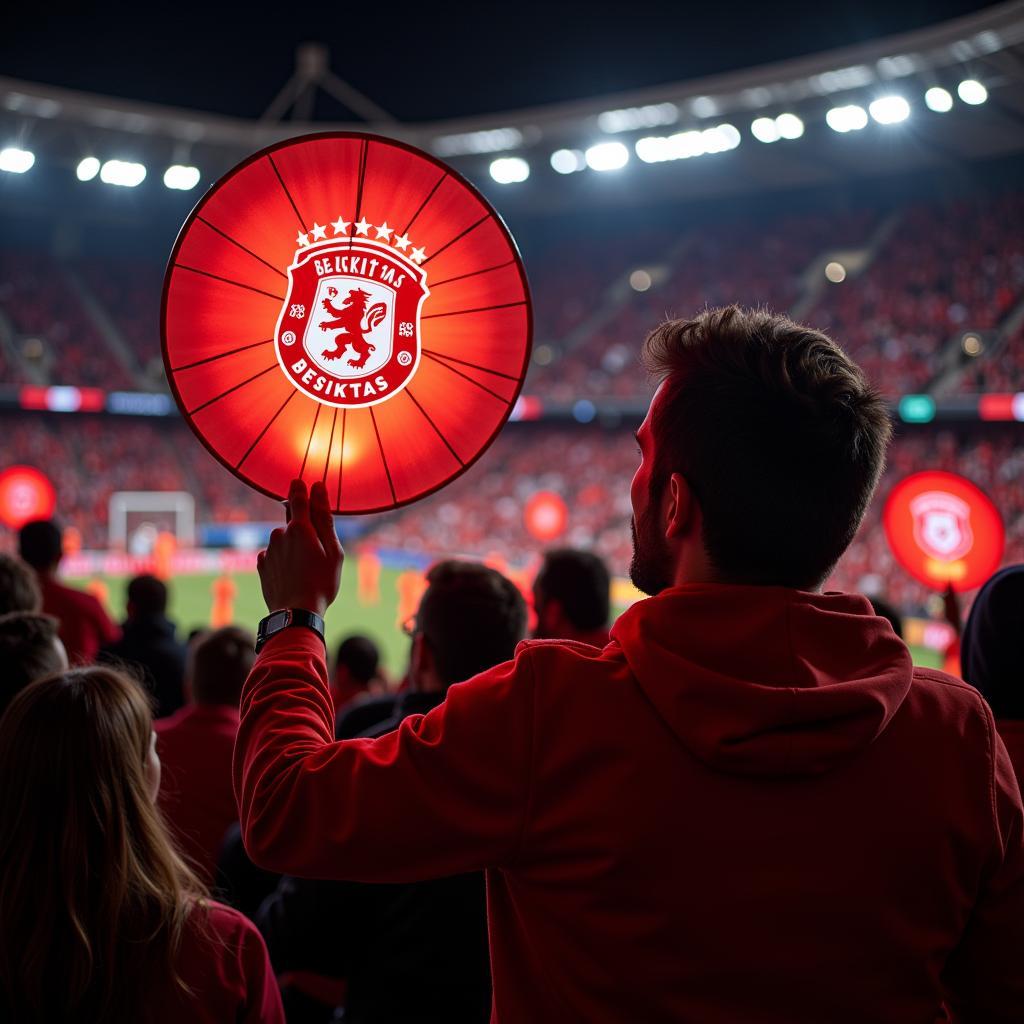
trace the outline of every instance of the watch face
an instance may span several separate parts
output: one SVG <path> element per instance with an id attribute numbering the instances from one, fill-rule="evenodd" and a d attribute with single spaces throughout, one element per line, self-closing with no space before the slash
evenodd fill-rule
<path id="1" fill-rule="evenodd" d="M 290 611 L 285 610 L 273 612 L 267 619 L 267 627 L 266 631 L 268 635 L 281 629 L 289 624 L 291 617 Z"/>

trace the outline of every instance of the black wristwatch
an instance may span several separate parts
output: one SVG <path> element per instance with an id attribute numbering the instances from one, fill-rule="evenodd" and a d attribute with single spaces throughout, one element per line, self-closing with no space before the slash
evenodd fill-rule
<path id="1" fill-rule="evenodd" d="M 314 632 L 325 642 L 324 621 L 320 615 L 304 609 L 284 609 L 272 612 L 260 621 L 258 628 L 255 650 L 257 655 L 270 638 L 285 629 L 294 626 L 306 627 Z"/>

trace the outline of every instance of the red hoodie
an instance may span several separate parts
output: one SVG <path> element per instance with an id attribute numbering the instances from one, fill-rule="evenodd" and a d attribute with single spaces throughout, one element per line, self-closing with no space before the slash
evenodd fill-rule
<path id="1" fill-rule="evenodd" d="M 944 999 L 957 1020 L 1024 1021 L 1024 810 L 1014 774 L 987 707 L 972 687 L 938 672 L 912 669 L 908 650 L 862 597 L 767 588 L 693 585 L 636 604 L 616 622 L 605 650 L 556 642 L 524 643 L 514 660 L 450 689 L 444 705 L 379 739 L 334 742 L 323 644 L 307 630 L 287 630 L 266 645 L 245 687 L 233 769 L 245 842 L 254 860 L 271 869 L 322 878 L 402 882 L 486 868 L 496 1022 L 679 1021 L 799 1024 L 934 1021 Z"/>

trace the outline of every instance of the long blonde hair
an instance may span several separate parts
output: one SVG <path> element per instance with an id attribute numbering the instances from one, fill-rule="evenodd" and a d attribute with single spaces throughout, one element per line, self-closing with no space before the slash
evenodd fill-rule
<path id="1" fill-rule="evenodd" d="M 0 719 L 0 1017 L 13 1020 L 112 1021 L 144 1019 L 157 994 L 171 985 L 184 986 L 174 968 L 190 909 L 205 895 L 203 887 L 175 850 L 152 799 L 146 769 L 153 722 L 147 696 L 131 677 L 107 667 L 86 667 L 38 681 L 19 694 Z"/>

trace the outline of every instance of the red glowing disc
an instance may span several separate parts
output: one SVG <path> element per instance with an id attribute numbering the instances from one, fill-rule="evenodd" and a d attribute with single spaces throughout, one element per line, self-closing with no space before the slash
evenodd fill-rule
<path id="1" fill-rule="evenodd" d="M 484 452 L 507 420 L 521 389 L 531 349 L 532 311 L 526 276 L 515 243 L 500 218 L 473 186 L 436 159 L 402 143 L 360 133 L 325 133 L 286 141 L 255 154 L 226 175 L 204 196 L 186 222 L 173 248 L 165 278 L 161 316 L 164 363 L 170 386 L 188 424 L 214 456 L 242 480 L 271 497 L 284 498 L 290 479 L 323 480 L 338 514 L 388 510 L 426 496 L 461 474 Z"/>
<path id="2" fill-rule="evenodd" d="M 14 465 L 0 472 L 0 522 L 12 529 L 19 529 L 27 522 L 38 519 L 48 519 L 53 516 L 56 504 L 55 490 L 50 480 L 36 468 L 22 465 Z"/>
<path id="3" fill-rule="evenodd" d="M 892 552 L 901 565 L 918 580 L 935 589 L 944 590 L 950 583 L 957 592 L 974 589 L 986 581 L 999 566 L 1004 549 L 1005 531 L 999 512 L 986 494 L 966 478 L 949 472 L 927 471 L 906 476 L 890 492 L 883 511 L 884 528 Z"/>
<path id="4" fill-rule="evenodd" d="M 550 541 L 556 539 L 564 533 L 568 520 L 568 509 L 563 499 L 557 494 L 547 491 L 541 491 L 531 495 L 524 508 L 524 518 L 527 531 L 536 539 L 542 541 Z"/>

